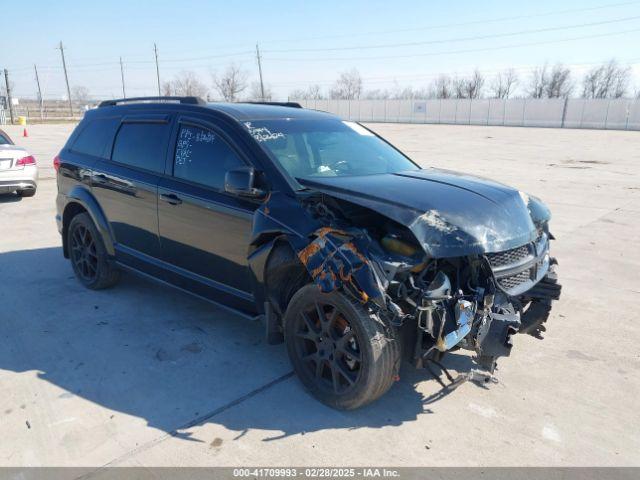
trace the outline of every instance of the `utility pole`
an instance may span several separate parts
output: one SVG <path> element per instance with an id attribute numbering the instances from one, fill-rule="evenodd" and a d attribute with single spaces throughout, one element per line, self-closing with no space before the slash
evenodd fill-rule
<path id="1" fill-rule="evenodd" d="M 60 42 L 59 47 L 61 54 L 66 85 L 67 92 L 68 96 L 68 100 L 70 111 L 70 116 L 73 116 L 73 111 L 72 102 L 69 84 L 65 58 L 64 53 L 64 48 L 62 42 Z"/>
<path id="2" fill-rule="evenodd" d="M 263 80 L 261 64 L 261 59 L 258 42 L 257 44 L 256 42 L 256 51 L 259 74 L 261 93 L 261 101 L 265 101 L 265 97 Z"/>
<path id="3" fill-rule="evenodd" d="M 121 74 L 122 86 L 123 98 L 126 98 L 125 84 L 122 57 L 120 57 L 120 64 Z"/>
<path id="4" fill-rule="evenodd" d="M 159 74 L 158 56 L 158 52 L 156 43 L 154 43 L 154 47 L 155 59 L 156 66 L 157 78 L 158 96 L 161 96 L 160 75 Z"/>
<path id="5" fill-rule="evenodd" d="M 44 111 L 43 99 L 40 85 L 38 72 L 37 70 L 37 66 L 34 64 L 35 77 L 37 85 L 38 91 L 38 98 L 39 102 L 40 112 L 41 121 L 45 120 L 44 119 L 43 111 Z"/>
<path id="6" fill-rule="evenodd" d="M 4 71 L 5 81 L 6 90 L 7 94 L 7 99 L 10 115 L 10 119 L 12 126 L 14 122 L 14 117 L 12 101 L 10 85 L 8 73 L 8 71 L 5 67 Z"/>

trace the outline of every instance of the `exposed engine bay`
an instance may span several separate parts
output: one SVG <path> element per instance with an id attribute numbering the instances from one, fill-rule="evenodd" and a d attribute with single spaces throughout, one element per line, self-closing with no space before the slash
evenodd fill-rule
<path id="1" fill-rule="evenodd" d="M 548 229 L 548 219 L 541 219 L 535 223 L 535 238 L 523 244 L 503 250 L 442 257 L 430 255 L 417 239 L 412 229 L 372 210 L 334 197 L 313 195 L 304 201 L 309 212 L 324 225 L 311 234 L 312 242 L 298 247 L 298 257 L 322 291 L 327 292 L 340 289 L 365 304 L 386 323 L 400 332 L 405 358 L 418 367 L 428 367 L 429 362 L 438 362 L 445 353 L 461 349 L 474 351 L 479 369 L 474 372 L 485 381 L 492 375 L 498 358 L 510 355 L 513 335 L 520 332 L 540 337 L 551 308 L 552 301 L 559 298 L 561 289 L 554 270 L 556 262 L 549 254 L 549 241 L 553 238 Z M 456 233 L 432 211 L 428 227 L 450 234 Z"/>

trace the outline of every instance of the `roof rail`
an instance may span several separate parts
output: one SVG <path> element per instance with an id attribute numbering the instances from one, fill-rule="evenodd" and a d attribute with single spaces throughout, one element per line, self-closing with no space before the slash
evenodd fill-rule
<path id="1" fill-rule="evenodd" d="M 99 107 L 115 106 L 120 104 L 135 103 L 175 103 L 197 105 L 206 105 L 205 101 L 199 97 L 191 96 L 152 96 L 150 97 L 142 97 L 126 98 L 102 101 L 98 106 Z"/>
<path id="2" fill-rule="evenodd" d="M 303 108 L 302 105 L 296 102 L 277 102 L 257 101 L 249 101 L 245 102 L 241 102 L 239 103 L 257 104 L 266 105 L 279 106 L 295 108 Z"/>

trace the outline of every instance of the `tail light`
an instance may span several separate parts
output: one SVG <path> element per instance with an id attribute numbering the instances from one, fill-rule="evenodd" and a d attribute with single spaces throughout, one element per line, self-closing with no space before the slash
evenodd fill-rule
<path id="1" fill-rule="evenodd" d="M 56 172 L 58 172 L 60 167 L 61 161 L 59 156 L 55 156 L 53 160 L 53 166 Z"/>
<path id="2" fill-rule="evenodd" d="M 33 165 L 37 164 L 35 158 L 31 155 L 21 158 L 16 161 L 15 166 L 21 166 Z"/>

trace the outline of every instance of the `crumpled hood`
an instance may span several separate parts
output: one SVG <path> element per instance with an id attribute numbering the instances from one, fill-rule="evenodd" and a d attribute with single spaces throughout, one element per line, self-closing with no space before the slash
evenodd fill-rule
<path id="1" fill-rule="evenodd" d="M 548 220 L 550 216 L 549 211 L 541 201 L 502 184 L 489 180 L 440 169 L 424 169 L 391 174 L 382 174 L 362 176 L 320 177 L 298 180 L 305 186 L 375 211 L 409 228 L 428 254 L 433 257 L 448 257 L 507 250 L 535 240 L 538 235 L 536 225 Z"/>

